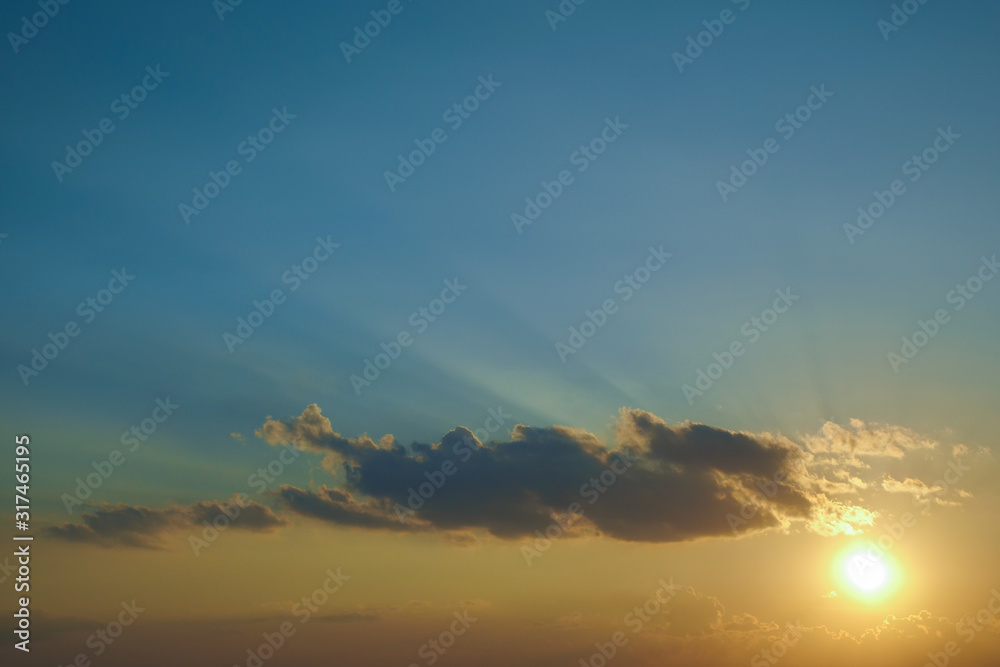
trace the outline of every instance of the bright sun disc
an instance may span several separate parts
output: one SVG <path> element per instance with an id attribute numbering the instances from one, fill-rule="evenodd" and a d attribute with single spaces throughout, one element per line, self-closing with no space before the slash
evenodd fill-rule
<path id="1" fill-rule="evenodd" d="M 879 560 L 868 555 L 858 554 L 849 558 L 846 565 L 847 575 L 854 586 L 865 592 L 875 592 L 884 586 L 887 580 L 887 571 L 885 565 Z"/>

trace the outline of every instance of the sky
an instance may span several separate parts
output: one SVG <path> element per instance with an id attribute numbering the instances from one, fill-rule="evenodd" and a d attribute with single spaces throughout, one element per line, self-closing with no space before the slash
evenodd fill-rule
<path id="1" fill-rule="evenodd" d="M 2 465 L 14 476 L 15 436 L 29 435 L 32 557 L 30 656 L 8 632 L 0 649 L 19 665 L 126 664 L 183 654 L 187 665 L 250 665 L 266 634 L 293 628 L 265 665 L 645 665 L 992 665 L 1000 651 L 997 508 L 998 232 L 997 7 L 992 3 L 601 2 L 433 3 L 417 0 L 335 3 L 210 2 L 65 4 L 14 0 L 5 6 L 0 64 L 0 261 L 4 322 L 0 330 L 0 427 L 12 443 Z M 18 605 L 9 558 L 0 570 L 7 623 Z M 112 644 L 93 636 L 122 614 L 138 616 Z M 13 484 L 1 519 L 16 534 Z"/>

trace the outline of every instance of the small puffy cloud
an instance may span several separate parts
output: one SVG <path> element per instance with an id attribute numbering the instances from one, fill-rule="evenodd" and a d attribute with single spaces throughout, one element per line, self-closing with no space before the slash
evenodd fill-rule
<path id="1" fill-rule="evenodd" d="M 909 452 L 919 450 L 932 450 L 938 447 L 937 442 L 923 438 L 909 429 L 891 425 L 869 424 L 857 419 L 851 419 L 847 427 L 830 422 L 826 422 L 818 434 L 805 436 L 805 445 L 816 458 L 817 463 L 839 466 L 850 466 L 856 468 L 866 468 L 870 465 L 865 459 L 878 458 L 902 459 Z"/>
<path id="2" fill-rule="evenodd" d="M 939 486 L 929 486 L 921 480 L 912 478 L 907 478 L 902 481 L 895 480 L 891 475 L 887 475 L 882 484 L 882 488 L 889 493 L 905 493 L 919 496 L 934 493 L 940 493 L 944 491 L 943 487 Z"/>
<path id="3" fill-rule="evenodd" d="M 849 505 L 830 499 L 821 493 L 815 499 L 814 511 L 806 525 L 815 533 L 826 536 L 845 535 L 853 535 L 874 524 L 877 513 L 862 507 L 854 505 Z"/>

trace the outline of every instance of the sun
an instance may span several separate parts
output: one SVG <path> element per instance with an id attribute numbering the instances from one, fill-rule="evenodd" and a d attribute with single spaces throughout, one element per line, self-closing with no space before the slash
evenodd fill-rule
<path id="1" fill-rule="evenodd" d="M 855 554 L 848 559 L 846 567 L 848 578 L 854 586 L 864 592 L 876 592 L 884 587 L 888 579 L 886 567 L 882 561 L 867 554 Z"/>
<path id="2" fill-rule="evenodd" d="M 842 551 L 833 563 L 833 575 L 840 593 L 866 603 L 877 603 L 884 602 L 898 590 L 902 583 L 902 575 L 893 558 L 887 553 L 874 548 L 870 545 L 856 545 Z"/>

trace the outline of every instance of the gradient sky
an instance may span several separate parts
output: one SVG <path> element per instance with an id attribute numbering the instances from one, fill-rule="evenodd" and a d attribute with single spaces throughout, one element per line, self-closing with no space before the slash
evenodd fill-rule
<path id="1" fill-rule="evenodd" d="M 265 507 L 259 529 L 225 535 L 205 556 L 193 557 L 183 531 L 147 528 L 147 548 L 59 541 L 56 534 L 39 543 L 37 609 L 53 622 L 37 648 L 58 665 L 85 649 L 87 623 L 107 623 L 121 600 L 149 599 L 149 621 L 106 655 L 125 664 L 147 641 L 168 643 L 190 631 L 173 625 L 205 618 L 193 641 L 204 664 L 236 664 L 247 645 L 339 564 L 354 578 L 324 612 L 331 618 L 272 664 L 314 665 L 338 652 L 343 665 L 422 664 L 416 649 L 464 604 L 486 619 L 440 664 L 576 664 L 666 577 L 683 586 L 691 627 L 644 634 L 618 664 L 746 664 L 777 625 L 798 621 L 819 631 L 784 664 L 819 664 L 817 655 L 888 665 L 889 653 L 913 662 L 944 645 L 957 620 L 986 603 L 997 581 L 995 459 L 1000 281 L 990 282 L 958 312 L 948 295 L 998 252 L 997 5 L 988 2 L 928 3 L 885 40 L 876 23 L 892 14 L 891 2 L 586 2 L 553 29 L 545 14 L 558 2 L 444 3 L 402 0 L 402 11 L 348 64 L 340 45 L 387 3 L 243 3 L 220 19 L 210 0 L 165 3 L 69 3 L 26 43 L 1 55 L 0 272 L 5 284 L 0 353 L 3 432 L 32 434 L 34 521 L 51 528 L 117 504 L 163 510 L 250 494 Z M 875 516 L 863 535 L 823 534 L 796 520 L 740 540 L 708 531 L 676 540 L 620 541 L 603 529 L 560 542 L 531 569 L 520 555 L 525 535 L 500 535 L 485 523 L 410 534 L 306 518 L 277 493 L 255 494 L 246 480 L 288 444 L 303 452 L 269 489 L 351 487 L 341 466 L 354 455 L 313 440 L 256 438 L 267 422 L 291 424 L 313 404 L 343 437 L 435 444 L 458 425 L 480 430 L 497 408 L 511 418 L 482 441 L 519 442 L 514 424 L 558 431 L 586 459 L 591 441 L 623 447 L 623 407 L 646 411 L 679 430 L 685 420 L 829 456 L 873 491 L 849 502 Z M 943 474 L 956 451 L 977 466 L 919 526 L 894 555 L 906 581 L 885 601 L 833 599 L 830 563 L 857 538 L 876 535 Z M 180 406 L 71 517 L 61 498 L 167 397 Z M 695 380 L 785 288 L 800 297 L 704 394 L 690 403 L 682 388 Z M 177 208 L 232 159 L 243 171 L 188 225 Z M 222 337 L 276 287 L 287 301 L 232 353 Z M 851 244 L 843 228 L 897 178 L 908 188 L 885 215 Z M 716 184 L 772 136 L 781 148 L 726 202 Z M 913 360 L 894 371 L 887 357 L 940 308 L 951 318 Z M 393 192 L 383 175 L 439 127 L 449 138 Z M 727 8 L 736 20 L 680 73 L 671 55 Z M 521 234 L 510 219 L 566 168 L 575 181 Z M 403 331 L 413 342 L 360 396 L 349 379 Z M 564 364 L 555 347 L 609 297 L 620 307 Z M 17 369 L 72 320 L 82 330 L 27 386 Z M 60 182 L 51 166 L 107 116 L 116 128 Z M 88 324 L 76 309 L 124 267 L 136 279 Z M 627 303 L 614 287 L 660 246 L 672 256 Z M 409 318 L 454 279 L 469 288 L 419 334 Z M 774 126 L 822 85 L 834 95 L 788 140 Z M 295 292 L 281 276 L 313 252 L 319 237 L 341 245 Z M 961 137 L 914 183 L 902 169 L 948 127 Z M 582 174 L 571 162 L 574 152 L 600 134 L 609 118 L 628 126 Z M 237 147 L 270 121 L 274 108 L 296 116 L 251 163 Z M 169 75 L 122 121 L 111 104 L 158 66 Z M 442 115 L 478 87 L 481 76 L 501 85 L 455 130 Z M 998 646 L 995 634 L 964 650 L 964 665 L 979 665 Z M 39 7 L 17 0 L 0 22 L 6 35 Z M 758 630 L 734 639 L 722 625 L 752 613 Z M 922 637 L 893 624 L 927 611 Z M 925 490 L 890 493 L 889 480 L 922 480 Z M 836 632 L 861 637 L 877 627 L 886 633 L 859 648 Z M 871 449 L 863 467 L 849 463 L 859 442 Z M 840 479 L 816 464 L 809 484 Z"/>

